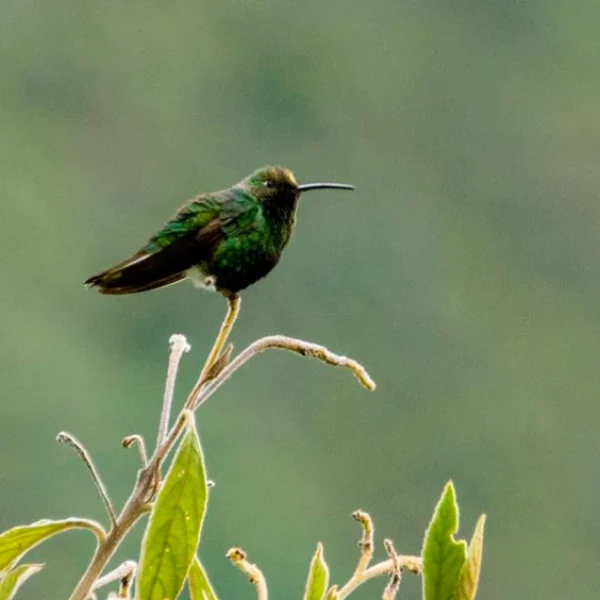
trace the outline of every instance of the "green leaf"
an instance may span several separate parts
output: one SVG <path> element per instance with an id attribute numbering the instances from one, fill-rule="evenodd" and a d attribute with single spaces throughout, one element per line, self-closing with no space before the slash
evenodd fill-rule
<path id="1" fill-rule="evenodd" d="M 422 554 L 423 560 L 423 596 L 425 600 L 452 600 L 456 589 L 460 573 L 466 558 L 466 541 L 456 541 L 454 535 L 458 529 L 459 517 L 454 487 L 451 481 L 445 487 L 441 497 L 435 508 L 434 514 L 425 535 Z"/>
<path id="2" fill-rule="evenodd" d="M 97 533 L 101 530 L 101 526 L 95 522 L 84 519 L 71 518 L 59 521 L 47 520 L 41 520 L 25 526 L 18 526 L 6 531 L 0 535 L 0 573 L 11 567 L 27 552 L 50 537 L 67 530 L 74 529 L 92 529 Z"/>
<path id="3" fill-rule="evenodd" d="M 466 560 L 461 571 L 456 591 L 455 600 L 474 600 L 477 590 L 482 561 L 483 543 L 485 520 L 485 515 L 481 515 L 477 523 L 469 546 Z"/>
<path id="4" fill-rule="evenodd" d="M 203 455 L 193 419 L 189 419 L 187 432 L 178 449 L 157 498 L 149 520 L 142 544 L 136 598 L 140 600 L 174 600 L 180 592 L 197 549 L 207 501 L 207 488 Z"/>
<path id="5" fill-rule="evenodd" d="M 197 556 L 193 561 L 188 574 L 188 584 L 191 600 L 218 600 L 204 569 Z"/>
<path id="6" fill-rule="evenodd" d="M 326 597 L 325 595 L 325 600 L 339 600 L 338 586 L 337 585 L 333 585 L 327 592 Z"/>
<path id="7" fill-rule="evenodd" d="M 38 572 L 43 568 L 44 564 L 26 564 L 19 566 L 5 574 L 0 581 L 0 600 L 12 600 L 16 592 L 25 581 L 34 574 Z"/>
<path id="8" fill-rule="evenodd" d="M 304 596 L 304 600 L 323 600 L 329 581 L 329 569 L 323 555 L 323 547 L 321 543 L 318 543 L 317 548 L 310 565 Z"/>

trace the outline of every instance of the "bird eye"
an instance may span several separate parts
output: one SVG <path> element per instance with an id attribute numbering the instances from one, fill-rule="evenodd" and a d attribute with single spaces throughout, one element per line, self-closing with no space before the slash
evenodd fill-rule
<path id="1" fill-rule="evenodd" d="M 269 188 L 274 186 L 274 182 L 271 180 L 267 180 L 263 182 L 263 186 Z"/>

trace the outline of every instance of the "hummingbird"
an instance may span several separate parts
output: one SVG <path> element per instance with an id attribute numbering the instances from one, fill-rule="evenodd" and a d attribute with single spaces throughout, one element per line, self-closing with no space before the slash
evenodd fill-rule
<path id="1" fill-rule="evenodd" d="M 129 258 L 87 279 L 84 284 L 89 287 L 97 287 L 100 293 L 114 295 L 135 293 L 161 288 L 189 279 L 195 286 L 219 292 L 231 300 L 241 291 L 264 277 L 277 265 L 293 231 L 299 199 L 304 192 L 322 189 L 354 190 L 352 185 L 333 183 L 312 183 L 299 185 L 292 171 L 283 167 L 267 166 L 258 169 L 232 187 L 215 192 L 200 194 L 182 206 L 168 222 L 141 248 Z"/>

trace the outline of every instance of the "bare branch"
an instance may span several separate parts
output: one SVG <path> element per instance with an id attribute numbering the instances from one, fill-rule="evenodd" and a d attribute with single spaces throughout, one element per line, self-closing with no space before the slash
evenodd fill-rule
<path id="1" fill-rule="evenodd" d="M 57 436 L 56 440 L 60 443 L 65 443 L 74 449 L 78 454 L 84 463 L 90 474 L 109 516 L 111 524 L 114 527 L 116 523 L 116 516 L 112 502 L 109 496 L 97 470 L 85 446 L 69 433 L 65 432 L 60 432 Z"/>
<path id="2" fill-rule="evenodd" d="M 194 411 L 201 405 L 229 378 L 250 359 L 266 350 L 273 349 L 287 350 L 304 356 L 318 359 L 327 364 L 350 369 L 362 385 L 370 390 L 375 390 L 375 384 L 363 366 L 355 360 L 335 354 L 322 346 L 302 340 L 281 335 L 274 335 L 258 339 L 244 350 L 211 381 L 201 389 L 195 388 L 192 393 L 197 397 L 190 396 L 188 401 Z"/>
<path id="3" fill-rule="evenodd" d="M 401 582 L 401 564 L 392 542 L 390 539 L 384 539 L 384 546 L 392 564 L 392 571 L 390 580 L 384 590 L 382 600 L 393 600 L 396 598 Z"/>

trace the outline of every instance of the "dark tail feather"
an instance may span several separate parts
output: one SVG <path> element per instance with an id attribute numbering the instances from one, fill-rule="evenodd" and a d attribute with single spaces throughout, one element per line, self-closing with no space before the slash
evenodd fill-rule
<path id="1" fill-rule="evenodd" d="M 173 266 L 160 252 L 153 255 L 137 255 L 87 279 L 84 284 L 89 287 L 97 287 L 99 292 L 103 294 L 116 295 L 142 292 L 167 286 L 183 280 L 186 276 L 185 270 L 178 270 L 174 272 Z"/>
<path id="2" fill-rule="evenodd" d="M 98 287 L 98 291 L 102 294 L 111 295 L 119 295 L 135 293 L 147 291 L 168 286 L 179 282 L 185 278 L 185 274 L 177 274 L 172 276 L 168 277 L 142 285 L 132 285 L 128 286 L 124 285 L 115 286 L 110 284 L 104 284 L 100 282 L 90 281 L 92 278 L 85 284 L 93 287 Z"/>

